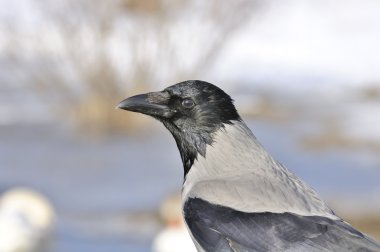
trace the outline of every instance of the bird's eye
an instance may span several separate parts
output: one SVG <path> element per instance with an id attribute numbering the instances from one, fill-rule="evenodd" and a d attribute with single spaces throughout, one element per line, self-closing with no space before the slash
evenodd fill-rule
<path id="1" fill-rule="evenodd" d="M 187 98 L 182 101 L 182 106 L 186 108 L 192 108 L 195 104 L 193 100 L 189 98 Z"/>

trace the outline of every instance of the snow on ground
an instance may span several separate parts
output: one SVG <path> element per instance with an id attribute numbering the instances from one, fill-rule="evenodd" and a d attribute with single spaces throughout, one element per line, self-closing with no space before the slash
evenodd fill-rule
<path id="1" fill-rule="evenodd" d="M 259 15 L 254 16 L 247 27 L 241 30 L 236 36 L 225 48 L 219 60 L 214 73 L 220 80 L 243 81 L 250 80 L 262 85 L 274 84 L 279 85 L 286 84 L 287 88 L 291 87 L 295 89 L 325 85 L 329 88 L 333 85 L 363 85 L 363 83 L 380 81 L 380 51 L 378 47 L 380 40 L 380 2 L 375 0 L 352 0 L 346 1 L 342 0 L 332 1 L 327 0 L 315 1 L 310 1 L 286 0 L 288 1 L 270 1 L 270 5 L 265 7 Z"/>

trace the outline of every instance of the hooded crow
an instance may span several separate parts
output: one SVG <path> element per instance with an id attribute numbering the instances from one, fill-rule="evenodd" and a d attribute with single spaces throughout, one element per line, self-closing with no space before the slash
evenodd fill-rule
<path id="1" fill-rule="evenodd" d="M 277 251 L 380 251 L 380 244 L 355 229 L 336 215 L 319 197 L 316 192 L 270 155 L 261 145 L 239 115 L 230 96 L 213 84 L 197 80 L 190 80 L 173 85 L 160 92 L 154 92 L 135 96 L 125 99 L 119 104 L 118 108 L 148 115 L 160 120 L 175 138 L 182 160 L 184 169 L 184 181 L 182 191 L 182 204 L 184 217 L 189 231 L 198 251 L 216 252 Z"/>

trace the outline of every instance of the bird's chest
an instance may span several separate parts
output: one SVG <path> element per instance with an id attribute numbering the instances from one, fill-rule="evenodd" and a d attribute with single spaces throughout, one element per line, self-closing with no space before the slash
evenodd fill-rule
<path id="1" fill-rule="evenodd" d="M 218 161 L 214 160 L 198 159 L 188 173 L 184 182 L 182 192 L 183 206 L 189 198 L 197 198 L 202 199 L 217 205 L 227 206 L 236 210 L 247 212 L 278 212 L 276 213 L 291 212 L 308 215 L 319 214 L 329 211 L 323 202 L 308 196 L 311 192 L 297 185 L 297 180 L 293 180 L 288 176 L 278 174 L 269 169 L 262 169 L 258 167 L 245 170 L 240 167 L 247 167 L 247 165 L 237 160 L 234 162 L 228 162 L 222 158 Z M 232 164 L 238 164 L 238 167 L 230 167 Z M 253 161 L 249 164 L 255 165 Z"/>
<path id="2" fill-rule="evenodd" d="M 277 162 L 258 144 L 253 136 L 249 134 L 245 127 L 238 127 L 234 126 L 226 126 L 226 129 L 217 135 L 213 144 L 207 147 L 205 156 L 199 155 L 190 169 L 185 178 L 182 191 L 182 200 L 184 204 L 188 198 L 199 198 L 207 201 L 213 204 L 227 206 L 236 210 L 247 212 L 273 212 L 277 213 L 290 212 L 308 215 L 314 215 L 321 214 L 329 210 L 325 204 L 319 200 L 315 192 L 308 187 L 295 176 Z"/>
<path id="3" fill-rule="evenodd" d="M 267 200 L 274 194 L 270 191 L 275 188 L 269 184 L 269 180 L 263 174 L 260 179 L 251 172 L 234 167 L 231 167 L 231 163 L 226 162 L 222 159 L 209 159 L 207 160 L 202 158 L 197 160 L 187 175 L 183 185 L 182 194 L 183 203 L 185 203 L 188 198 L 200 198 L 219 205 L 227 205 L 232 207 L 235 209 L 251 211 L 258 207 L 265 207 L 266 204 L 271 202 Z M 239 164 L 238 162 L 234 164 Z"/>

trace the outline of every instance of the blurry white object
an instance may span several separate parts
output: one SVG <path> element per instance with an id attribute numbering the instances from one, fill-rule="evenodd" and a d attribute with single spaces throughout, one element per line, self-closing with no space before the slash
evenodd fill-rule
<path id="1" fill-rule="evenodd" d="M 17 188 L 5 192 L 0 198 L 0 252 L 41 252 L 48 246 L 54 223 L 55 217 L 53 208 L 47 199 L 39 193 L 28 189 L 21 188 Z"/>
<path id="2" fill-rule="evenodd" d="M 161 231 L 155 239 L 153 246 L 153 252 L 177 252 L 179 251 L 184 252 L 197 252 L 192 240 L 191 239 L 187 230 L 186 226 L 178 227 L 173 227 L 169 226 L 162 231 Z"/>
<path id="3" fill-rule="evenodd" d="M 166 225 L 166 226 L 156 237 L 153 242 L 152 250 L 155 252 L 197 252 L 197 251 L 189 234 L 182 216 L 181 204 L 181 200 L 180 195 L 176 195 L 170 197 L 164 201 L 162 208 L 160 210 L 160 214 Z"/>

